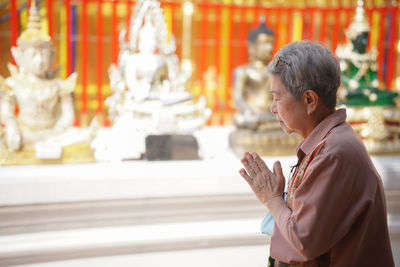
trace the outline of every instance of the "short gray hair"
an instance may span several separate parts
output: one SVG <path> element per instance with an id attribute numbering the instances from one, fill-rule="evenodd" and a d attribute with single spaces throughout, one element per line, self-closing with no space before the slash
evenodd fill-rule
<path id="1" fill-rule="evenodd" d="M 333 52 L 326 48 L 322 44 L 305 41 L 297 41 L 284 46 L 275 54 L 274 58 L 266 68 L 269 72 L 278 76 L 286 89 L 297 99 L 307 90 L 311 90 L 317 93 L 317 94 L 325 105 L 330 108 L 335 108 L 337 99 L 337 91 L 341 83 L 341 73 L 339 63 L 337 58 Z"/>

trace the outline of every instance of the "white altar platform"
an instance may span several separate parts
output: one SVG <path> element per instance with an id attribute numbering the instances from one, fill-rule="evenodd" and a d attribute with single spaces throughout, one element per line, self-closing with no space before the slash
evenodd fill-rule
<path id="1" fill-rule="evenodd" d="M 244 266 L 238 255 L 242 252 L 250 258 L 247 262 L 249 266 L 265 266 L 268 249 L 269 239 L 259 233 L 259 225 L 266 210 L 252 194 L 248 185 L 237 173 L 241 166 L 238 158 L 229 151 L 226 141 L 214 137 L 213 151 L 208 151 L 209 158 L 193 161 L 140 161 L 106 162 L 86 164 L 18 166 L 0 167 L 0 266 L 22 265 L 27 266 L 161 266 L 187 266 L 188 262 L 193 266 Z M 372 160 L 382 177 L 388 202 L 389 224 L 396 264 L 400 266 L 400 156 L 373 156 Z M 291 165 L 296 163 L 296 156 L 264 157 L 270 167 L 276 159 L 281 161 L 285 176 L 289 173 Z"/>
<path id="2" fill-rule="evenodd" d="M 238 171 L 241 167 L 239 159 L 233 155 L 229 155 L 228 157 L 193 161 L 133 161 L 109 163 L 76 164 L 62 165 L 10 166 L 1 167 L 0 178 L 0 206 L 30 204 L 102 200 L 109 200 L 133 198 L 192 196 L 197 195 L 232 194 L 247 194 L 251 192 L 245 181 L 239 176 Z M 373 156 L 372 159 L 378 171 L 381 175 L 385 188 L 389 190 L 400 190 L 400 156 Z M 276 159 L 281 161 L 284 174 L 288 175 L 291 166 L 296 163 L 296 156 L 286 156 L 284 157 L 263 157 L 268 165 L 272 166 Z"/>

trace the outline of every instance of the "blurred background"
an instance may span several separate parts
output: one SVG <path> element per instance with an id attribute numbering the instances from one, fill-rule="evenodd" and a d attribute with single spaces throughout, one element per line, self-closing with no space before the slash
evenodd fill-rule
<path id="1" fill-rule="evenodd" d="M 181 62 L 190 63 L 192 74 L 189 84 L 189 89 L 196 97 L 204 93 L 213 112 L 207 125 L 231 125 L 234 108 L 232 97 L 232 74 L 234 68 L 248 61 L 246 45 L 248 32 L 259 24 L 259 16 L 264 15 L 266 19 L 266 25 L 274 30 L 276 36 L 274 47 L 275 51 L 289 42 L 305 39 L 321 41 L 334 51 L 338 44 L 345 42 L 345 31 L 353 17 L 357 1 L 316 1 L 218 1 L 204 0 L 202 1 L 161 1 L 169 33 L 175 35 L 177 46 L 176 52 Z M 75 90 L 76 126 L 87 126 L 93 116 L 98 116 L 104 125 L 110 125 L 104 101 L 111 93 L 107 71 L 111 63 L 117 63 L 119 50 L 119 33 L 124 28 L 129 28 L 129 20 L 136 2 L 127 0 L 80 0 L 60 1 L 43 0 L 38 2 L 42 18 L 43 28 L 47 28 L 56 48 L 55 66 L 59 65 L 61 78 L 65 78 L 74 71 L 79 72 L 78 85 Z M 399 56 L 400 44 L 399 9 L 397 0 L 368 0 L 364 3 L 371 27 L 369 47 L 375 46 L 378 50 L 378 79 L 385 83 L 385 88 L 400 90 L 400 63 Z M 8 77 L 7 62 L 13 62 L 10 51 L 10 46 L 15 45 L 19 34 L 26 28 L 29 1 L 0 1 L 0 74 Z"/>
<path id="2" fill-rule="evenodd" d="M 265 266 L 269 252 L 269 237 L 259 234 L 260 223 L 266 212 L 237 172 L 241 167 L 238 157 L 230 151 L 227 134 L 233 124 L 232 120 L 235 109 L 233 98 L 233 69 L 248 62 L 247 37 L 250 30 L 258 26 L 260 16 L 264 16 L 266 25 L 275 32 L 274 51 L 293 41 L 306 39 L 320 41 L 332 50 L 346 41 L 344 31 L 351 23 L 357 4 L 356 0 L 295 0 L 236 0 L 184 0 L 180 1 L 160 1 L 164 14 L 169 36 L 176 39 L 176 53 L 183 67 L 192 71 L 187 90 L 196 98 L 204 94 L 212 113 L 207 122 L 203 147 L 208 146 L 209 157 L 199 160 L 147 161 L 136 160 L 111 162 L 72 164 L 44 164 L 0 167 L 0 266 L 175 266 L 232 266 Z M 129 29 L 131 17 L 136 1 L 124 0 L 42 0 L 37 2 L 42 19 L 42 28 L 47 30 L 57 51 L 54 66 L 60 66 L 60 79 L 64 79 L 74 72 L 78 73 L 77 85 L 74 92 L 75 126 L 87 127 L 93 118 L 97 118 L 102 127 L 112 128 L 104 102 L 111 94 L 108 67 L 118 61 L 120 39 L 129 40 L 129 35 L 119 35 L 122 29 Z M 371 29 L 368 48 L 377 47 L 378 79 L 390 90 L 400 92 L 400 14 L 399 0 L 365 0 L 364 5 Z M 372 156 L 373 161 L 384 182 L 388 206 L 389 227 L 396 265 L 400 267 L 400 159 L 398 154 Z M 0 0 L 0 76 L 10 77 L 7 63 L 16 64 L 9 49 L 16 45 L 18 36 L 27 28 L 29 0 Z M 290 155 L 263 158 L 271 167 L 275 160 L 281 160 L 286 177 L 297 160 L 294 153 Z"/>

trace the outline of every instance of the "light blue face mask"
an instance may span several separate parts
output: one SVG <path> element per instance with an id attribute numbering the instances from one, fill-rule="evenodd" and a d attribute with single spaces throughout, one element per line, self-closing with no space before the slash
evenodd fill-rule
<path id="1" fill-rule="evenodd" d="M 263 219 L 261 223 L 261 233 L 264 234 L 268 235 L 272 235 L 274 227 L 274 219 L 271 213 L 271 212 L 268 211 L 266 215 Z"/>
<path id="2" fill-rule="evenodd" d="M 268 211 L 266 215 L 263 219 L 261 223 L 261 233 L 264 234 L 268 235 L 272 235 L 274 227 L 274 219 L 270 211 Z M 286 202 L 286 193 L 284 193 L 283 196 L 284 201 Z"/>

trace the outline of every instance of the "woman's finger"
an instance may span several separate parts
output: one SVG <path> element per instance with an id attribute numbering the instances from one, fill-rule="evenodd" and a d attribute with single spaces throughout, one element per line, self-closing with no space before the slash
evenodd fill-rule
<path id="1" fill-rule="evenodd" d="M 252 169 L 246 158 L 243 158 L 240 160 L 245 169 L 247 173 L 251 176 Z"/>
<path id="2" fill-rule="evenodd" d="M 249 185 L 253 188 L 254 185 L 253 180 L 243 168 L 239 170 L 239 174 L 247 181 Z"/>
<path id="3" fill-rule="evenodd" d="M 254 178 L 256 178 L 257 174 L 260 174 L 261 172 L 260 168 L 258 166 L 253 157 L 251 153 L 246 152 L 245 154 L 246 158 L 249 163 L 249 164 L 252 169 L 252 173 L 248 173 Z"/>
<path id="4" fill-rule="evenodd" d="M 270 174 L 272 173 L 271 171 L 266 164 L 259 155 L 255 152 L 254 153 L 253 151 L 252 156 L 254 160 L 257 165 L 258 168 L 262 171 L 267 172 L 265 173 Z"/>
<path id="5" fill-rule="evenodd" d="M 246 152 L 241 160 L 241 162 L 245 168 L 247 172 L 250 176 L 254 178 L 257 174 L 254 169 L 251 163 L 249 162 L 254 161 L 251 156 L 248 152 Z"/>

